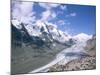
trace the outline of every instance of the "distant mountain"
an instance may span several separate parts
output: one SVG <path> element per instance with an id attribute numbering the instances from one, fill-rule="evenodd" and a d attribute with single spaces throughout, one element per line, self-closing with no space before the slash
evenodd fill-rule
<path id="1" fill-rule="evenodd" d="M 80 34 L 73 36 L 73 39 L 79 42 L 85 42 L 93 37 L 91 36 L 93 35 L 89 35 L 84 33 L 80 33 Z"/>

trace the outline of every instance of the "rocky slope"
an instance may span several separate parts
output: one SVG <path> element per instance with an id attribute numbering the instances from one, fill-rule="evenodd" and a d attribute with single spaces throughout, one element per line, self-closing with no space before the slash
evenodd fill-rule
<path id="1" fill-rule="evenodd" d="M 84 57 L 86 58 L 76 59 L 71 61 L 63 65 L 59 65 L 57 64 L 51 67 L 50 68 L 48 71 L 49 72 L 64 71 L 71 71 L 84 70 L 89 70 L 96 69 L 96 58 L 94 57 Z"/>
<path id="2" fill-rule="evenodd" d="M 96 37 L 94 36 L 86 42 L 86 46 L 84 47 L 85 51 L 83 52 L 89 56 L 87 56 L 77 59 L 75 59 L 67 63 L 63 64 L 59 65 L 61 64 L 58 63 L 49 68 L 48 72 L 62 71 L 70 71 L 83 70 L 89 70 L 96 69 Z"/>

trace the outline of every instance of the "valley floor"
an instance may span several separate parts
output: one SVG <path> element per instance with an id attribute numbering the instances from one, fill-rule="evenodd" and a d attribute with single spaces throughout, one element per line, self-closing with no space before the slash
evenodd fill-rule
<path id="1" fill-rule="evenodd" d="M 95 55 L 91 55 L 87 53 L 84 52 L 84 47 L 83 49 L 84 43 L 79 43 L 81 44 L 76 44 L 69 48 L 65 49 L 61 52 L 58 54 L 57 55 L 55 59 L 56 60 L 54 60 L 45 66 L 41 67 L 41 68 L 34 70 L 28 73 L 46 72 L 50 72 L 65 71 L 71 71 L 76 70 L 74 71 L 79 70 L 86 70 L 95 69 L 96 67 L 96 56 Z M 93 50 L 92 53 L 95 53 L 95 50 Z"/>

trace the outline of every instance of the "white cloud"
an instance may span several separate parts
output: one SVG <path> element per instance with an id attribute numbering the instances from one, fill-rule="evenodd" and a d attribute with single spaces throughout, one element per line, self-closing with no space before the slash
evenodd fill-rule
<path id="1" fill-rule="evenodd" d="M 51 14 L 51 11 L 49 10 L 47 10 L 43 12 L 42 15 L 42 19 L 43 21 L 48 20 Z"/>
<path id="2" fill-rule="evenodd" d="M 71 13 L 66 15 L 66 17 L 73 17 L 77 16 L 77 13 L 73 12 Z"/>
<path id="3" fill-rule="evenodd" d="M 28 14 L 32 12 L 33 8 L 33 4 L 35 3 L 32 2 L 22 2 L 20 5 L 20 9 L 23 16 L 27 16 Z"/>
<path id="4" fill-rule="evenodd" d="M 60 25 L 65 25 L 66 23 L 65 24 L 64 20 L 59 20 L 57 23 Z"/>
<path id="5" fill-rule="evenodd" d="M 53 19 L 56 18 L 57 14 L 54 12 L 50 10 L 47 10 L 43 12 L 42 11 L 41 18 L 40 20 L 44 22 L 48 22 L 48 21 Z"/>
<path id="6" fill-rule="evenodd" d="M 48 3 L 39 3 L 40 6 L 46 9 L 48 9 L 49 8 L 47 4 Z"/>
<path id="7" fill-rule="evenodd" d="M 46 21 L 56 18 L 57 14 L 57 12 L 56 14 L 54 10 L 51 9 L 59 6 L 59 4 L 55 4 L 47 3 L 39 3 L 40 6 L 46 9 L 46 10 L 42 12 L 41 16 L 42 16 L 41 20 L 44 21 Z"/>
<path id="8" fill-rule="evenodd" d="M 48 3 L 39 3 L 40 6 L 46 9 L 49 9 L 54 8 L 59 6 L 60 4 Z"/>
<path id="9" fill-rule="evenodd" d="M 59 7 L 63 10 L 65 10 L 67 7 L 68 6 L 62 5 Z"/>
<path id="10" fill-rule="evenodd" d="M 35 15 L 34 17 L 35 12 L 33 12 L 33 7 L 34 3 L 32 2 L 15 2 L 17 1 L 13 2 L 12 13 L 12 20 L 13 18 L 25 23 L 29 23 L 35 20 Z"/>
<path id="11" fill-rule="evenodd" d="M 51 7 L 57 7 L 61 4 L 50 4 Z"/>
<path id="12" fill-rule="evenodd" d="M 70 16 L 74 16 L 73 17 L 77 15 L 74 11 L 73 13 L 70 13 Z"/>
<path id="13" fill-rule="evenodd" d="M 57 14 L 54 12 L 52 12 L 51 16 L 53 17 L 51 18 L 56 18 Z"/>

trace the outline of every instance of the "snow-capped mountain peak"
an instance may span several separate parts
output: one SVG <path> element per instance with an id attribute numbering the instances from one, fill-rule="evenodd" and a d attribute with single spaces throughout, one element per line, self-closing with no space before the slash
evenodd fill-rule
<path id="1" fill-rule="evenodd" d="M 12 24 L 18 29 L 21 29 L 23 27 L 19 24 L 21 24 L 20 21 L 16 20 L 11 20 Z"/>
<path id="2" fill-rule="evenodd" d="M 23 23 L 25 28 L 30 36 L 35 36 L 43 38 L 41 39 L 46 39 L 43 37 L 50 37 L 47 39 L 56 40 L 62 43 L 65 43 L 71 39 L 76 41 L 76 43 L 79 42 L 85 42 L 93 37 L 91 36 L 93 35 L 89 35 L 84 33 L 77 34 L 79 35 L 72 36 L 69 34 L 64 33 L 64 32 L 57 28 L 54 24 L 40 21 L 37 21 L 34 25 L 32 24 L 25 24 Z M 21 23 L 17 20 L 12 20 L 12 24 L 18 29 L 22 29 Z"/>
<path id="3" fill-rule="evenodd" d="M 87 41 L 87 40 L 92 38 L 92 35 L 89 35 L 84 33 L 80 33 L 80 34 L 73 36 L 73 40 L 74 39 L 80 42 L 84 42 Z"/>
<path id="4" fill-rule="evenodd" d="M 43 33 L 46 33 L 47 35 L 45 35 L 45 36 L 48 36 L 48 35 L 53 38 L 51 38 L 58 41 L 63 43 L 67 41 L 71 38 L 69 37 L 70 35 L 69 34 L 65 34 L 64 32 L 57 28 L 57 26 L 51 23 L 48 23 L 48 22 L 43 22 L 39 20 L 39 21 L 36 22 L 34 25 L 33 24 L 25 24 L 23 23 L 24 26 L 30 36 L 37 36 L 40 37 Z M 22 29 L 22 25 L 21 25 L 20 21 L 17 20 L 12 20 L 12 23 L 17 29 Z M 44 36 L 44 35 L 43 35 Z"/>

